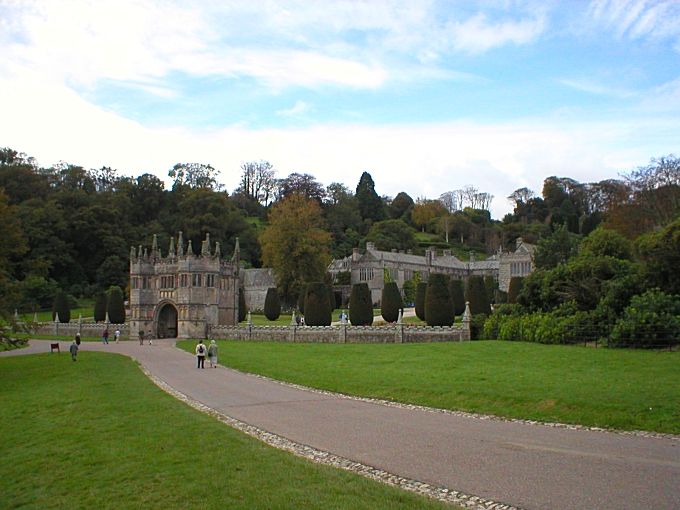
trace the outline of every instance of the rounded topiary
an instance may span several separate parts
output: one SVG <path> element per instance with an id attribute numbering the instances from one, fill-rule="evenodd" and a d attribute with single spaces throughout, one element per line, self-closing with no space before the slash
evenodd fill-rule
<path id="1" fill-rule="evenodd" d="M 239 287 L 238 306 L 238 322 L 242 322 L 246 319 L 247 315 L 247 308 L 246 304 L 244 291 L 243 287 Z"/>
<path id="2" fill-rule="evenodd" d="M 428 280 L 425 299 L 425 313 L 426 321 L 429 326 L 452 326 L 455 316 L 453 310 L 453 306 L 448 289 L 448 276 L 440 273 L 431 273 Z"/>
<path id="3" fill-rule="evenodd" d="M 416 288 L 415 307 L 415 311 L 416 315 L 420 320 L 425 321 L 425 299 L 427 286 L 427 282 L 419 282 Z"/>
<path id="4" fill-rule="evenodd" d="M 95 322 L 102 322 L 106 319 L 107 305 L 107 301 L 108 301 L 106 293 L 102 291 L 97 294 L 95 298 L 94 309 L 93 313 Z"/>
<path id="5" fill-rule="evenodd" d="M 370 326 L 373 322 L 373 312 L 371 294 L 368 284 L 364 282 L 353 285 L 351 290 L 349 312 L 350 323 L 355 326 Z"/>
<path id="6" fill-rule="evenodd" d="M 268 288 L 265 299 L 264 306 L 264 313 L 267 319 L 271 321 L 275 321 L 280 317 L 281 311 L 281 305 L 279 296 L 278 292 L 276 288 Z"/>
<path id="7" fill-rule="evenodd" d="M 515 276 L 516 277 L 511 277 L 509 284 L 508 295 L 507 299 L 508 303 L 513 303 L 511 304 L 517 303 L 517 298 L 522 289 L 524 281 L 524 278 Z"/>
<path id="8" fill-rule="evenodd" d="M 52 318 L 54 321 L 58 313 L 59 323 L 66 323 L 70 322 L 70 309 L 68 297 L 66 293 L 60 290 L 56 295 L 53 303 L 52 314 Z"/>
<path id="9" fill-rule="evenodd" d="M 464 289 L 462 280 L 458 279 L 451 279 L 448 286 L 449 288 L 449 292 L 452 302 L 454 314 L 455 316 L 459 316 L 463 314 L 465 310 L 465 302 Z"/>
<path id="10" fill-rule="evenodd" d="M 125 324 L 125 309 L 123 292 L 121 288 L 117 286 L 112 286 L 108 292 L 108 297 L 107 310 L 110 322 L 114 324 Z"/>
<path id="11" fill-rule="evenodd" d="M 386 322 L 396 322 L 399 317 L 399 313 L 403 308 L 401 293 L 396 282 L 387 282 L 382 290 L 381 303 L 381 315 Z"/>
<path id="12" fill-rule="evenodd" d="M 305 325 L 310 326 L 330 326 L 332 319 L 331 306 L 329 300 L 328 286 L 321 282 L 312 282 L 307 285 L 305 295 L 304 305 L 305 315 Z"/>
<path id="13" fill-rule="evenodd" d="M 489 316 L 491 312 L 489 300 L 486 294 L 486 290 L 483 277 L 479 276 L 469 276 L 468 283 L 467 300 L 470 304 L 470 313 L 473 315 L 484 314 Z"/>

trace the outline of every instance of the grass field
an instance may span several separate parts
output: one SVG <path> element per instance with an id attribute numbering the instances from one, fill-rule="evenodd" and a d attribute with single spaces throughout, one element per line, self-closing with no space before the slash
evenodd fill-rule
<path id="1" fill-rule="evenodd" d="M 71 321 L 77 321 L 80 314 L 84 318 L 92 318 L 94 312 L 93 305 L 89 305 L 71 309 L 70 314 Z M 51 310 L 45 310 L 37 312 L 37 318 L 38 322 L 51 322 L 53 319 Z M 31 313 L 18 314 L 21 321 L 28 322 L 32 322 L 35 314 Z"/>
<path id="2" fill-rule="evenodd" d="M 8 508 L 45 509 L 111 508 L 184 509 L 253 509 L 296 508 L 336 509 L 396 509 L 445 508 L 441 504 L 340 470 L 313 464 L 265 445 L 177 401 L 150 382 L 130 359 L 113 354 L 82 352 L 74 364 L 68 356 L 37 355 L 0 359 L 0 428 L 2 435 L 0 446 L 0 507 Z"/>
<path id="3" fill-rule="evenodd" d="M 540 345 L 527 343 L 486 341 L 457 343 L 346 345 L 320 344 L 254 343 L 220 341 L 220 362 L 243 371 L 261 374 L 277 379 L 332 391 L 454 410 L 463 410 L 507 417 L 580 424 L 627 430 L 643 430 L 680 433 L 680 352 L 657 352 Z M 178 342 L 181 347 L 192 351 L 195 342 Z"/>

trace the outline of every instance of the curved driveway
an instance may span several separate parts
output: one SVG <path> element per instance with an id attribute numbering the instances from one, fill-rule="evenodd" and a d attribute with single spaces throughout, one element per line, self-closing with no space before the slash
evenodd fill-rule
<path id="1" fill-rule="evenodd" d="M 680 436 L 651 437 L 513 422 L 417 409 L 403 408 L 300 389 L 225 368 L 196 370 L 194 356 L 174 347 L 174 341 L 157 341 L 153 346 L 129 342 L 108 345 L 83 343 L 81 349 L 116 352 L 134 357 L 152 374 L 178 391 L 226 415 L 296 442 L 338 455 L 397 475 L 517 507 L 531 509 L 680 509 Z M 49 351 L 47 342 L 33 340 L 28 348 L 0 355 L 15 355 Z M 68 344 L 62 342 L 62 355 L 68 355 Z"/>

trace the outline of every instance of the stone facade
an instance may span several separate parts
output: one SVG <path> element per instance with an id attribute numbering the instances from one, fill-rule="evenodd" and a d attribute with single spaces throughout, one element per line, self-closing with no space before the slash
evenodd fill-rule
<path id="1" fill-rule="evenodd" d="M 200 254 L 195 255 L 190 240 L 186 247 L 180 231 L 175 250 L 175 238 L 171 239 L 168 256 L 162 257 L 155 235 L 150 253 L 141 246 L 136 250 L 131 248 L 130 259 L 130 339 L 137 339 L 141 330 L 158 338 L 206 338 L 210 326 L 238 324 L 239 248 L 238 239 L 232 259 L 228 261 L 221 259 L 220 243 L 216 243 L 213 253 L 208 234 L 202 244 Z"/>
<path id="2" fill-rule="evenodd" d="M 254 311 L 260 311 L 264 310 L 264 306 L 266 295 L 268 289 L 277 287 L 272 268 L 253 268 L 251 269 L 241 269 L 240 274 L 241 284 L 244 290 L 244 296 L 247 310 Z"/>
<path id="3" fill-rule="evenodd" d="M 512 253 L 505 253 L 500 256 L 499 260 L 498 281 L 500 291 L 508 292 L 511 276 L 524 277 L 531 273 L 535 268 L 533 260 L 534 246 L 524 242 L 521 237 L 516 240 L 516 250 Z"/>
<path id="4" fill-rule="evenodd" d="M 434 248 L 428 248 L 424 256 L 393 250 L 389 252 L 377 250 L 374 243 L 368 242 L 363 253 L 355 248 L 351 256 L 334 260 L 327 269 L 335 277 L 340 272 L 351 272 L 351 284 L 367 282 L 371 292 L 373 302 L 379 305 L 386 274 L 402 288 L 405 281 L 412 280 L 417 273 L 422 281 L 427 281 L 430 273 L 443 273 L 465 281 L 472 275 L 492 276 L 498 280 L 500 289 L 506 291 L 510 280 L 501 275 L 500 268 L 508 269 L 519 267 L 527 270 L 524 275 L 530 273 L 533 268 L 532 256 L 534 247 L 522 242 L 520 237 L 517 250 L 513 253 L 500 252 L 483 261 L 476 261 L 472 256 L 470 261 L 464 262 L 452 255 L 451 250 L 445 250 L 439 255 Z"/>

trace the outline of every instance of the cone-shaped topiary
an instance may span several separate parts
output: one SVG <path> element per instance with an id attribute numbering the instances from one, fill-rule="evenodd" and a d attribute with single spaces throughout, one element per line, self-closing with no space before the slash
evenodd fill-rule
<path id="1" fill-rule="evenodd" d="M 331 313 L 337 308 L 337 305 L 335 295 L 332 284 L 327 284 L 328 296 Z"/>
<path id="2" fill-rule="evenodd" d="M 449 292 L 452 302 L 455 316 L 459 316 L 463 314 L 465 310 L 465 304 L 464 289 L 462 280 L 458 279 L 451 279 L 449 282 Z"/>
<path id="3" fill-rule="evenodd" d="M 97 294 L 95 298 L 94 311 L 94 318 L 95 322 L 102 322 L 106 319 L 107 305 L 108 299 L 106 294 L 103 290 Z"/>
<path id="4" fill-rule="evenodd" d="M 328 286 L 322 282 L 311 282 L 306 287 L 304 307 L 305 311 L 305 325 L 310 326 L 330 326 L 332 320 L 331 307 L 329 300 Z"/>
<path id="5" fill-rule="evenodd" d="M 453 306 L 448 289 L 449 276 L 439 273 L 431 273 L 428 280 L 427 284 L 425 300 L 425 313 L 426 321 L 429 326 L 451 326 L 455 318 Z"/>
<path id="6" fill-rule="evenodd" d="M 427 286 L 427 282 L 419 282 L 416 288 L 415 311 L 416 315 L 420 320 L 425 321 L 425 299 Z"/>
<path id="7" fill-rule="evenodd" d="M 125 324 L 125 311 L 123 291 L 120 287 L 116 286 L 109 287 L 108 294 L 107 310 L 110 322 L 114 324 Z"/>
<path id="8" fill-rule="evenodd" d="M 514 276 L 516 277 L 511 277 L 509 284 L 508 295 L 507 299 L 508 303 L 517 303 L 517 298 L 523 286 L 524 280 L 522 277 L 518 277 Z"/>
<path id="9" fill-rule="evenodd" d="M 355 326 L 370 326 L 373 322 L 373 314 L 371 293 L 367 283 L 359 283 L 353 285 L 351 291 L 349 309 L 349 315 L 350 323 Z"/>
<path id="10" fill-rule="evenodd" d="M 246 319 L 247 315 L 247 308 L 246 304 L 244 291 L 243 287 L 239 287 L 238 308 L 238 322 L 242 322 Z"/>
<path id="11" fill-rule="evenodd" d="M 403 304 L 400 291 L 396 282 L 387 282 L 382 290 L 381 303 L 381 312 L 383 319 L 387 322 L 397 322 L 399 315 L 399 311 L 403 309 Z"/>
<path id="12" fill-rule="evenodd" d="M 493 302 L 495 297 L 495 290 L 498 289 L 498 283 L 494 276 L 488 275 L 484 277 L 484 282 L 486 293 L 487 298 L 489 302 Z"/>
<path id="13" fill-rule="evenodd" d="M 470 304 L 470 311 L 472 315 L 485 314 L 490 315 L 491 311 L 489 301 L 487 297 L 483 277 L 479 276 L 470 276 L 468 280 L 467 300 Z"/>
<path id="14" fill-rule="evenodd" d="M 264 313 L 268 320 L 273 321 L 277 320 L 279 318 L 281 311 L 281 307 L 280 300 L 278 292 L 276 288 L 268 288 L 265 299 L 264 306 Z"/>
<path id="15" fill-rule="evenodd" d="M 66 323 L 70 322 L 70 307 L 68 297 L 66 293 L 60 290 L 59 290 L 56 295 L 53 303 L 52 314 L 53 321 L 58 313 L 59 323 Z"/>

